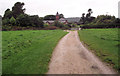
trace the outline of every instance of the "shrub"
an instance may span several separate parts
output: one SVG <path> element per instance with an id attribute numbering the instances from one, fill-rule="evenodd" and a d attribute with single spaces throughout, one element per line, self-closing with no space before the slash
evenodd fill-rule
<path id="1" fill-rule="evenodd" d="M 10 23 L 10 22 L 9 18 L 4 19 L 2 21 L 2 25 L 9 25 Z"/>
<path id="2" fill-rule="evenodd" d="M 16 18 L 17 22 L 17 26 L 21 26 L 24 27 L 28 26 L 32 26 L 30 22 L 30 19 L 28 15 L 22 14 L 20 15 Z"/>
<path id="3" fill-rule="evenodd" d="M 54 26 L 62 28 L 63 26 L 64 28 L 64 24 L 57 21 L 56 20 L 53 24 Z"/>
<path id="4" fill-rule="evenodd" d="M 10 31 L 12 28 L 12 26 L 3 25 L 2 27 L 2 31 Z"/>
<path id="5" fill-rule="evenodd" d="M 20 26 L 25 27 L 29 26 L 36 27 L 42 27 L 42 29 L 44 25 L 43 24 L 43 20 L 38 17 L 40 16 L 36 15 L 30 16 L 26 14 L 22 14 L 18 16 L 17 19 L 17 25 Z"/>
<path id="6" fill-rule="evenodd" d="M 12 16 L 10 19 L 10 24 L 14 26 L 15 24 L 16 26 L 16 19 Z"/>
<path id="7" fill-rule="evenodd" d="M 48 27 L 49 26 L 46 22 L 44 25 L 44 27 Z"/>
<path id="8" fill-rule="evenodd" d="M 43 29 L 47 30 L 51 30 L 60 29 L 58 27 L 54 26 L 49 26 Z"/>
<path id="9" fill-rule="evenodd" d="M 83 26 L 80 27 L 83 28 L 115 28 L 118 27 L 116 28 L 120 27 L 120 20 L 115 18 L 114 16 L 105 15 L 101 15 L 97 17 L 93 22 L 86 24 Z"/>
<path id="10" fill-rule="evenodd" d="M 65 26 L 61 28 L 64 30 L 71 28 L 67 25 L 63 25 Z"/>

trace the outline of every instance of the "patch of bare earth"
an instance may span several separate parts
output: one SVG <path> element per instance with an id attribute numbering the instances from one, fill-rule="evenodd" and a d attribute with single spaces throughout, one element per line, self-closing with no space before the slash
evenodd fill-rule
<path id="1" fill-rule="evenodd" d="M 50 64 L 49 65 L 49 70 L 47 74 L 116 74 L 116 72 L 115 72 L 107 66 L 102 62 L 93 54 L 87 49 L 83 46 L 79 39 L 77 31 L 70 31 L 69 33 L 60 40 L 53 53 Z"/>

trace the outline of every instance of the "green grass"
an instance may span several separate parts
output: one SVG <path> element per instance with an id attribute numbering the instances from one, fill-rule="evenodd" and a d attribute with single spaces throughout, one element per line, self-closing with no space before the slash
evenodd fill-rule
<path id="1" fill-rule="evenodd" d="M 32 31 L 3 31 L 2 34 L 2 60 L 2 70 L 3 74 L 43 74 L 47 72 L 48 70 L 48 64 L 50 60 L 53 50 L 58 42 L 63 36 L 67 34 L 68 33 L 61 30 L 34 30 Z"/>
<path id="2" fill-rule="evenodd" d="M 120 66 L 118 64 L 118 48 L 120 45 L 119 40 L 120 42 L 120 39 L 118 37 L 118 29 L 114 28 L 116 29 L 88 29 L 80 30 L 79 32 L 80 40 L 84 42 L 86 44 L 87 44 L 89 49 L 94 50 L 93 52 L 98 56 L 104 61 L 108 63 L 112 66 L 119 71 L 120 71 Z"/>
<path id="3" fill-rule="evenodd" d="M 2 75 L 2 31 L 0 31 L 0 75 Z"/>

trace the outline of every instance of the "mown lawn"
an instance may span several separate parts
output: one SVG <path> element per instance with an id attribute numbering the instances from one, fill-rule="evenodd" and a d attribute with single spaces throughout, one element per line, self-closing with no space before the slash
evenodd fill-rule
<path id="1" fill-rule="evenodd" d="M 2 66 L 2 70 L 3 74 L 43 74 L 47 72 L 48 70 L 48 64 L 50 60 L 51 55 L 53 51 L 53 50 L 58 42 L 63 36 L 67 34 L 68 33 L 61 30 L 32 30 L 34 31 L 30 30 L 32 31 L 3 31 L 2 34 Z"/>
<path id="2" fill-rule="evenodd" d="M 108 63 L 110 63 L 108 64 L 114 67 L 112 68 L 118 69 L 116 70 L 120 71 L 120 66 L 118 64 L 118 50 L 120 49 L 118 49 L 120 46 L 120 42 L 119 44 L 120 39 L 118 37 L 118 29 L 114 28 L 116 29 L 88 29 L 80 30 L 79 32 L 80 40 L 84 42 L 84 43 L 88 45 L 89 49 L 90 49 L 98 56 L 104 61 Z"/>

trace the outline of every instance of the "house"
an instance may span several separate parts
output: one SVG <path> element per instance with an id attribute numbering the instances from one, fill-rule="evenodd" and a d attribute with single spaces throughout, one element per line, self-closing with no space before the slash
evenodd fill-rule
<path id="1" fill-rule="evenodd" d="M 81 17 L 73 17 L 71 18 L 65 18 L 68 23 L 70 23 L 79 24 L 80 18 Z"/>
<path id="2" fill-rule="evenodd" d="M 44 20 L 43 22 L 48 25 L 50 25 L 54 23 L 56 21 L 54 20 Z"/>
<path id="3" fill-rule="evenodd" d="M 57 11 L 56 16 L 56 20 L 45 20 L 43 22 L 49 25 L 53 24 L 55 21 L 57 21 L 64 24 L 79 24 L 80 18 L 81 17 L 77 17 L 65 18 L 61 18 L 59 17 L 59 13 Z"/>

